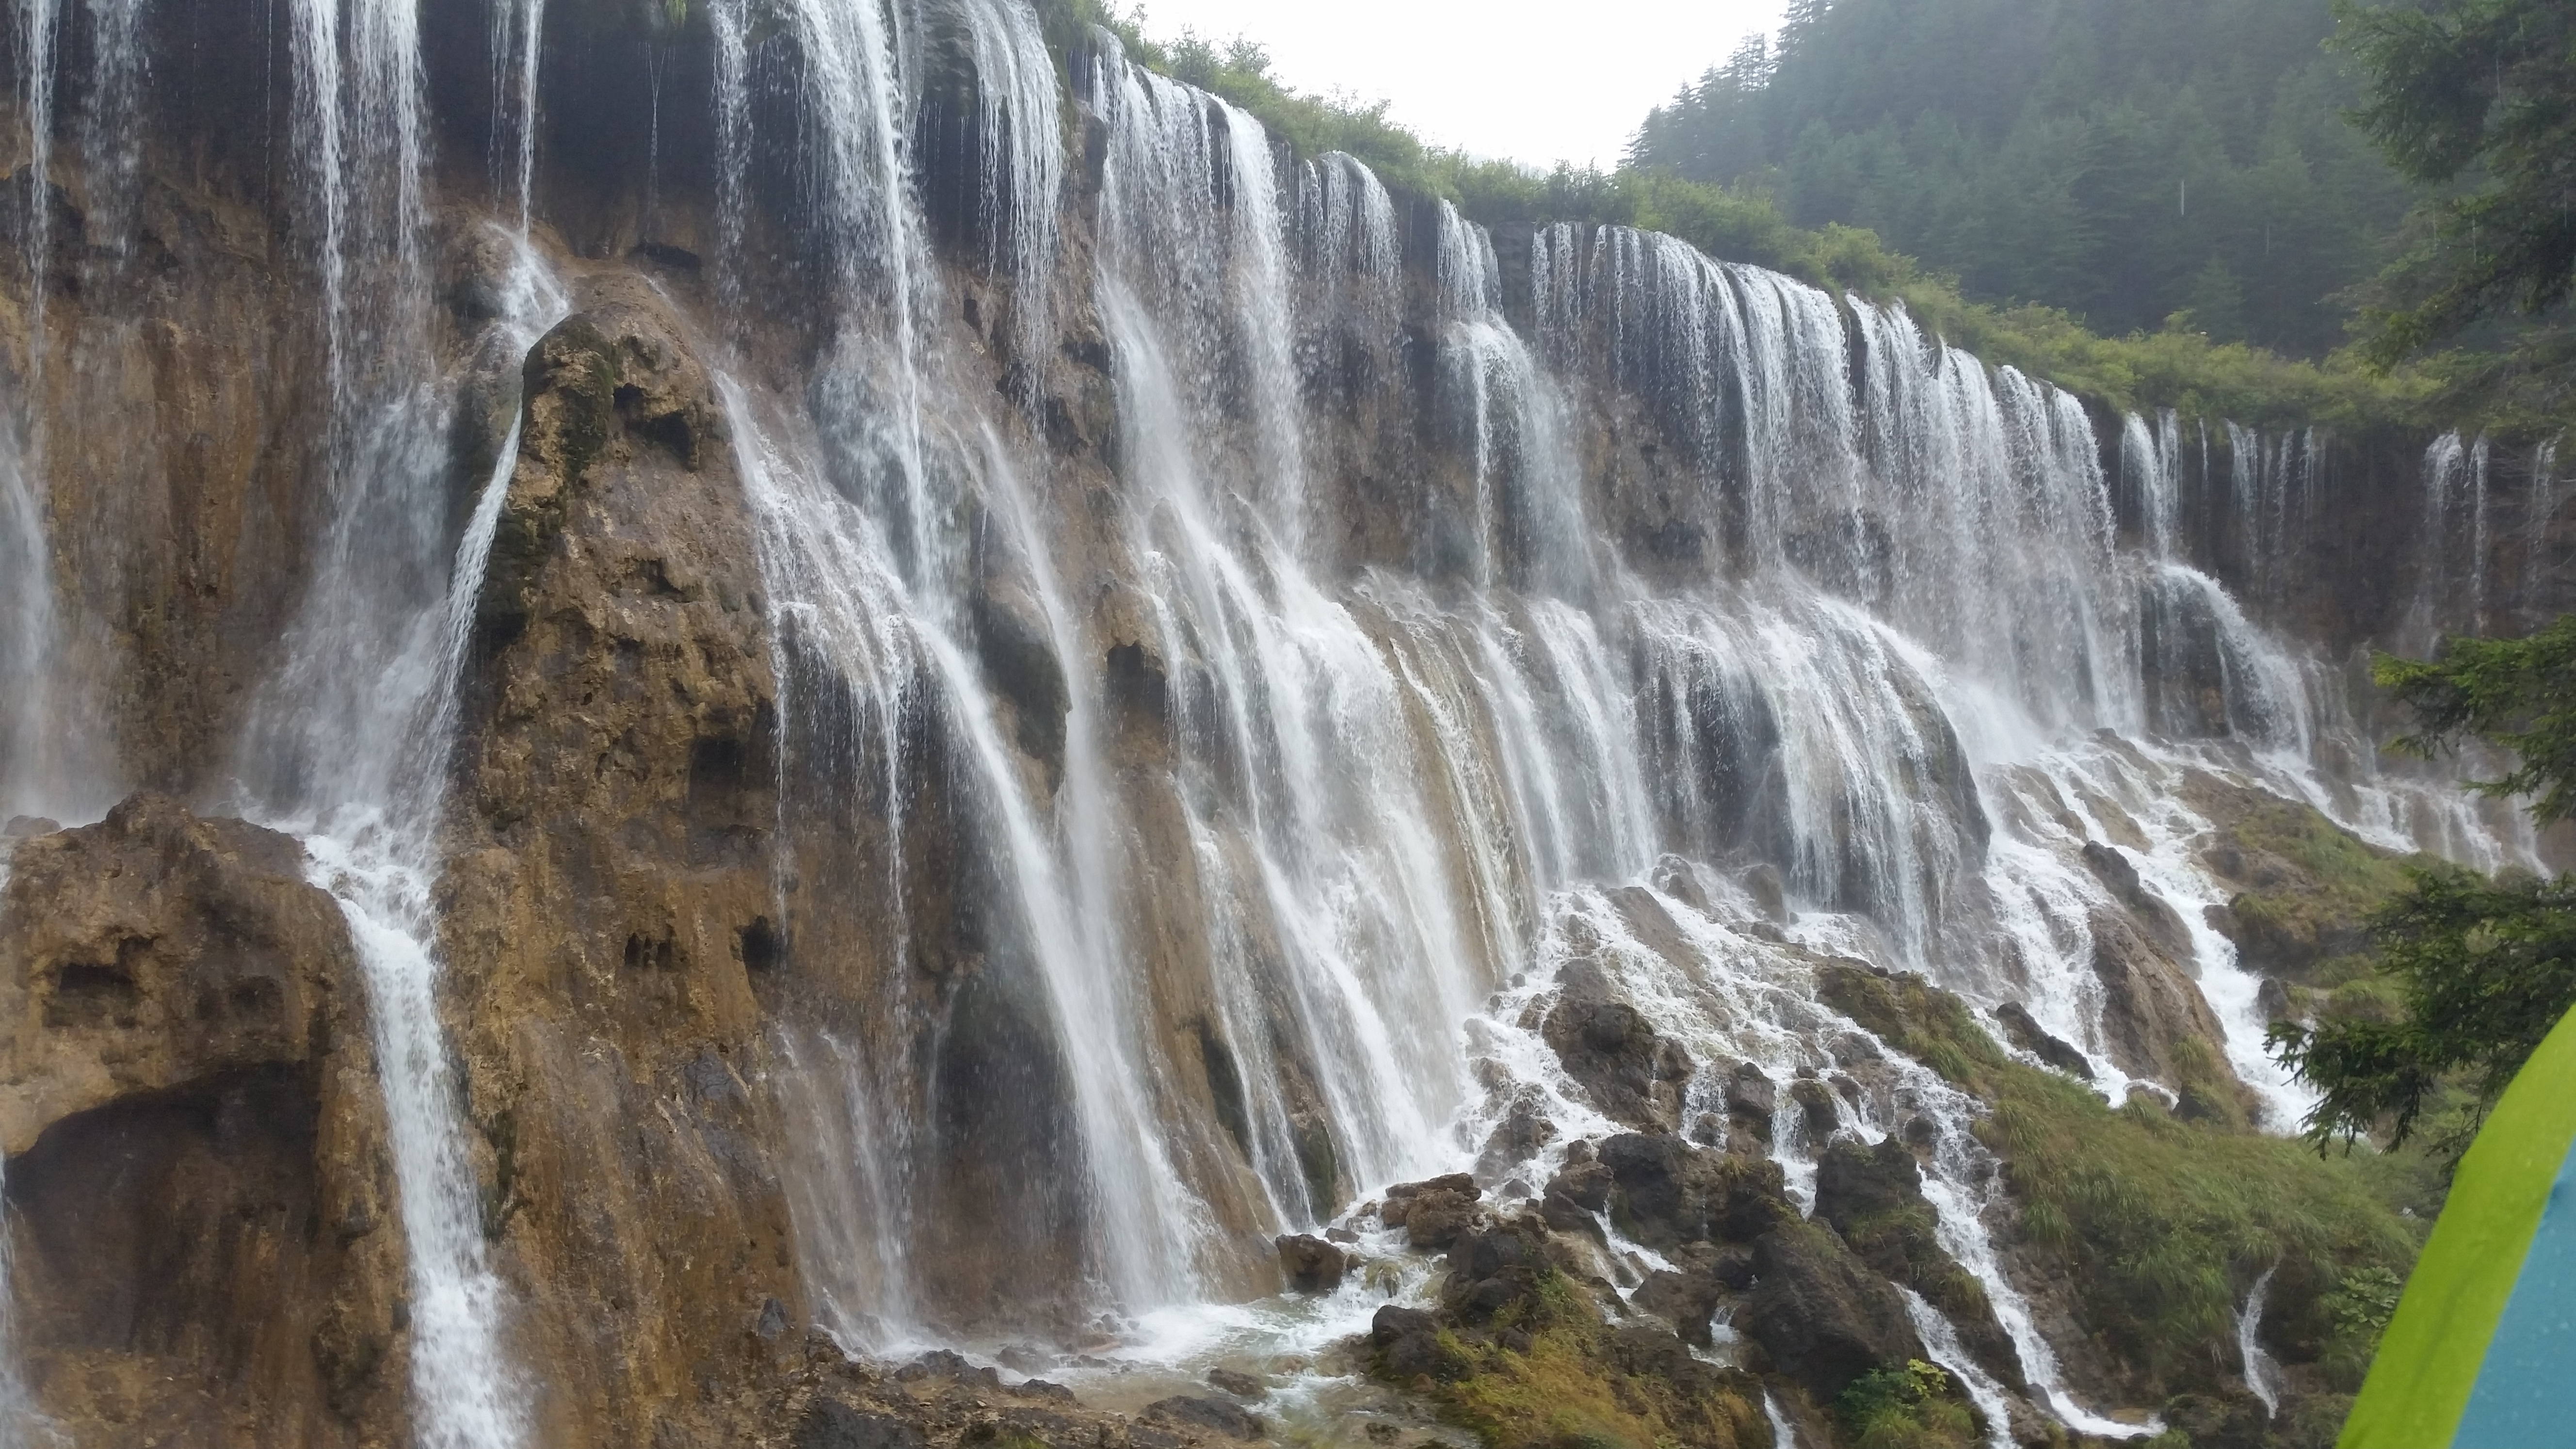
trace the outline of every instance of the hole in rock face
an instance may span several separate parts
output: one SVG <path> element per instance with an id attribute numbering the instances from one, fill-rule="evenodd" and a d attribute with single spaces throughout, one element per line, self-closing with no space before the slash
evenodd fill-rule
<path id="1" fill-rule="evenodd" d="M 194 1011 L 197 1021 L 212 1024 L 226 1018 L 257 1025 L 273 1025 L 283 1016 L 284 994 L 282 986 L 275 979 L 252 977 L 216 987 L 211 985 L 201 990 L 196 999 Z"/>
<path id="2" fill-rule="evenodd" d="M 60 966 L 55 973 L 54 992 L 44 1008 L 47 1027 L 97 1027 L 112 1023 L 128 1024 L 141 996 L 125 950 L 120 948 L 118 964 L 72 962 Z"/>
<path id="3" fill-rule="evenodd" d="M 227 1001 L 235 1015 L 256 1017 L 276 1017 L 282 1009 L 283 993 L 277 982 L 262 977 L 236 983 L 227 993 Z"/>
<path id="4" fill-rule="evenodd" d="M 676 954 L 674 940 L 667 934 L 657 939 L 651 939 L 639 934 L 631 934 L 627 939 L 624 950 L 624 966 L 629 971 L 646 970 L 667 971 L 673 968 Z"/>
<path id="5" fill-rule="evenodd" d="M 755 919 L 738 932 L 739 955 L 746 969 L 756 974 L 775 971 L 785 964 L 785 945 L 772 922 L 766 916 Z"/>

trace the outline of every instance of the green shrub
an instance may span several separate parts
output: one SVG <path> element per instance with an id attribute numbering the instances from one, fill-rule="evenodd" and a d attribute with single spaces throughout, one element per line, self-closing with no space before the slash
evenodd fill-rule
<path id="1" fill-rule="evenodd" d="M 1966 1449 L 1977 1442 L 1974 1416 L 1941 1369 L 1916 1359 L 1901 1368 L 1880 1368 L 1854 1381 L 1836 1401 L 1835 1411 L 1847 1432 L 1847 1442 L 1861 1449 Z"/>

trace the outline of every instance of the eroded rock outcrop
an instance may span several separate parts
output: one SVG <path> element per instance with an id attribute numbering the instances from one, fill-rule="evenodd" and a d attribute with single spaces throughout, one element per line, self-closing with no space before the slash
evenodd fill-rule
<path id="1" fill-rule="evenodd" d="M 40 1406 L 79 1442 L 294 1449 L 387 1442 L 406 1423 L 406 1261 L 360 968 L 338 906 L 310 882 L 299 842 L 235 820 L 200 819 L 166 796 L 131 797 L 99 824 L 16 843 L 0 919 L 0 1108 L 18 1335 Z"/>
<path id="2" fill-rule="evenodd" d="M 577 309 L 527 357 L 520 449 L 478 610 L 448 848 L 449 999 L 497 1267 L 524 1297 L 515 1350 L 543 1368 L 537 1416 L 547 1442 L 693 1441 L 717 1431 L 698 1384 L 747 1372 L 781 1330 L 800 1332 L 806 1313 L 773 1128 L 757 1084 L 766 1052 L 756 976 L 779 968 L 785 950 L 766 843 L 774 826 L 775 687 L 750 515 L 711 380 L 665 306 L 640 277 L 612 276 L 584 286 Z"/>

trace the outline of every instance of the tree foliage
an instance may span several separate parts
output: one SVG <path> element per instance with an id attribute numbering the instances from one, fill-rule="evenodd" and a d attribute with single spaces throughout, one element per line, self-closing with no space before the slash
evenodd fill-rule
<path id="1" fill-rule="evenodd" d="M 2269 1035 L 2276 1056 L 2323 1095 L 2308 1121 L 2309 1137 L 2321 1146 L 2338 1138 L 2348 1143 L 2385 1125 L 2392 1145 L 2405 1141 L 2451 1083 L 2464 1085 L 2481 1111 L 2501 1093 L 2557 1021 L 2576 1005 L 2576 877 L 2547 880 L 2521 873 L 2491 880 L 2456 866 L 2414 868 L 2412 887 L 2373 916 L 2373 935 L 2383 968 L 2400 983 L 2404 1010 L 2398 1021 L 2342 1020 L 2309 1027 L 2284 1022 Z M 2452 1155 L 2466 1147 L 2466 1132 L 2437 1144 Z"/>
<path id="2" fill-rule="evenodd" d="M 1649 117 L 1632 147 L 1632 161 L 1699 180 L 1756 187 L 1776 195 L 1795 224 L 1863 226 L 1960 281 L 1970 297 L 2056 306 L 2112 334 L 2154 330 L 2176 313 L 2209 337 L 2317 356 L 2343 340 L 2345 308 L 2338 294 L 2375 273 L 2410 201 L 2405 185 L 2340 114 L 2361 96 L 2343 61 L 2320 46 L 2335 24 L 2328 0 L 1805 0 L 1792 7 L 1775 49 L 1754 41 Z"/>
<path id="3" fill-rule="evenodd" d="M 2352 117 L 2407 177 L 2446 192 L 2429 206 L 2433 224 L 2387 279 L 2405 304 L 2379 310 L 2373 351 L 2391 361 L 2458 334 L 2481 319 L 2504 312 L 2539 318 L 2564 306 L 2576 285 L 2576 8 L 2561 0 L 2337 0 L 2343 24 L 2338 40 L 2368 74 L 2368 98 Z"/>
<path id="4" fill-rule="evenodd" d="M 2410 708 L 2419 722 L 2419 730 L 2396 741 L 2398 749 L 2428 757 L 2455 751 L 2464 737 L 2474 737 L 2516 754 L 2518 767 L 2499 779 L 2476 782 L 2473 787 L 2491 796 L 2531 796 L 2534 821 L 2546 825 L 2576 815 L 2576 616 L 2567 616 L 2531 636 L 2518 640 L 2452 639 L 2436 661 L 2412 661 L 2382 655 L 2373 671 L 2377 683 Z"/>
<path id="5" fill-rule="evenodd" d="M 2411 887 L 2373 915 L 2370 933 L 2382 967 L 2400 986 L 2404 1012 L 2397 1019 L 2275 1025 L 2267 1038 L 2276 1057 L 2323 1094 L 2307 1125 L 2311 1140 L 2347 1142 L 2386 1126 L 2393 1142 L 2403 1142 L 2451 1084 L 2463 1086 L 2472 1096 L 2471 1128 L 2562 1016 L 2576 1006 L 2576 876 L 2548 880 L 2514 872 L 2490 880 L 2455 865 L 2410 869 Z M 2545 824 L 2576 816 L 2576 615 L 2521 640 L 2456 639 L 2430 662 L 2381 656 L 2375 678 L 2413 711 L 2419 726 L 2396 746 L 2423 755 L 2453 752 L 2471 738 L 2514 754 L 2515 768 L 2473 787 L 2491 795 L 2525 797 L 2535 820 Z M 2454 1153 L 2466 1147 L 2465 1132 L 2440 1145 Z"/>

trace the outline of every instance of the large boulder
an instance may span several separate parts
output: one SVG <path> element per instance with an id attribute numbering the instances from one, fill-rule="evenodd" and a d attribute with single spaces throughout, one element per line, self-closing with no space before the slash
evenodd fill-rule
<path id="1" fill-rule="evenodd" d="M 1551 1271 L 1545 1223 L 1528 1215 L 1462 1233 L 1448 1253 L 1449 1271 L 1441 1293 L 1444 1309 L 1466 1324 L 1482 1324 L 1534 1297 L 1543 1278 Z"/>
<path id="2" fill-rule="evenodd" d="M 1411 1247 L 1425 1251 L 1445 1250 L 1475 1222 L 1481 1191 L 1470 1174 L 1452 1174 L 1421 1182 L 1391 1186 L 1380 1209 L 1380 1220 L 1390 1227 L 1405 1227 Z"/>
<path id="3" fill-rule="evenodd" d="M 1790 1221 L 1763 1235 L 1753 1246 L 1756 1281 L 1732 1320 L 1736 1328 L 1762 1346 L 1774 1368 L 1805 1388 L 1820 1401 L 1830 1402 L 1855 1380 L 1872 1370 L 1923 1358 L 1925 1351 L 1897 1290 L 1857 1260 L 1831 1231 L 1811 1224 Z"/>
<path id="4" fill-rule="evenodd" d="M 2096 1076 L 2091 1062 L 2080 1050 L 2045 1030 L 2024 1005 L 2018 1002 L 2007 1001 L 1996 1009 L 1994 1015 L 2014 1045 L 2037 1056 L 2043 1061 L 2082 1080 L 2091 1081 Z"/>
<path id="5" fill-rule="evenodd" d="M 1466 1361 L 1442 1342 L 1443 1327 L 1438 1317 L 1429 1311 L 1389 1304 L 1378 1309 L 1372 1320 L 1370 1339 L 1380 1374 L 1401 1384 L 1425 1378 L 1437 1381 L 1458 1378 L 1469 1370 Z"/>
<path id="6" fill-rule="evenodd" d="M 1706 1151 L 1670 1134 L 1623 1134 L 1606 1139 L 1598 1148 L 1599 1162 L 1612 1176 L 1607 1205 L 1614 1224 L 1640 1242 L 1663 1251 L 1707 1240 L 1748 1242 L 1796 1211 L 1787 1201 L 1781 1167 L 1769 1159 Z"/>
<path id="7" fill-rule="evenodd" d="M 2125 912 L 2105 908 L 2094 911 L 2089 920 L 2094 943 L 2093 968 L 2102 988 L 2101 1030 L 2114 1064 L 2130 1075 L 2178 1085 L 2201 1073 L 2204 1061 L 2218 1064 L 2208 1070 L 2231 1077 L 2230 1088 L 2241 1093 L 2224 1064 L 2225 1031 L 2189 973 L 2139 929 Z"/>
<path id="8" fill-rule="evenodd" d="M 1560 999 L 1542 1021 L 1542 1034 L 1571 1077 L 1584 1086 L 1599 1111 L 1625 1125 L 1648 1131 L 1674 1131 L 1680 1129 L 1683 1092 L 1695 1068 L 1687 1051 L 1679 1043 L 1659 1034 L 1636 1007 L 1618 993 L 1596 962 L 1581 958 L 1568 963 L 1559 974 Z"/>
<path id="9" fill-rule="evenodd" d="M 1309 1235 L 1282 1235 L 1274 1239 L 1282 1275 L 1292 1291 L 1311 1294 L 1330 1294 L 1340 1287 L 1348 1268 L 1348 1261 L 1342 1248 L 1332 1242 Z"/>
<path id="10" fill-rule="evenodd" d="M 405 1437 L 405 1251 L 372 1045 L 364 975 L 340 906 L 306 879 L 310 864 L 297 840 L 237 821 L 199 818 L 168 797 L 143 793 L 123 802 L 99 824 L 18 843 L 0 905 L 0 1094 L 17 1341 L 38 1406 L 77 1441 L 355 1446 Z"/>
<path id="11" fill-rule="evenodd" d="M 1939 1244 L 1936 1212 L 1922 1192 L 1920 1170 L 1910 1149 L 1893 1135 L 1872 1148 L 1844 1139 L 1829 1146 L 1817 1165 L 1815 1217 L 1831 1225 L 1860 1260 L 1873 1270 L 1918 1292 L 1953 1323 L 1963 1346 L 1998 1380 L 2017 1389 L 2023 1384 L 2018 1351 L 2000 1324 L 1982 1284 Z"/>

